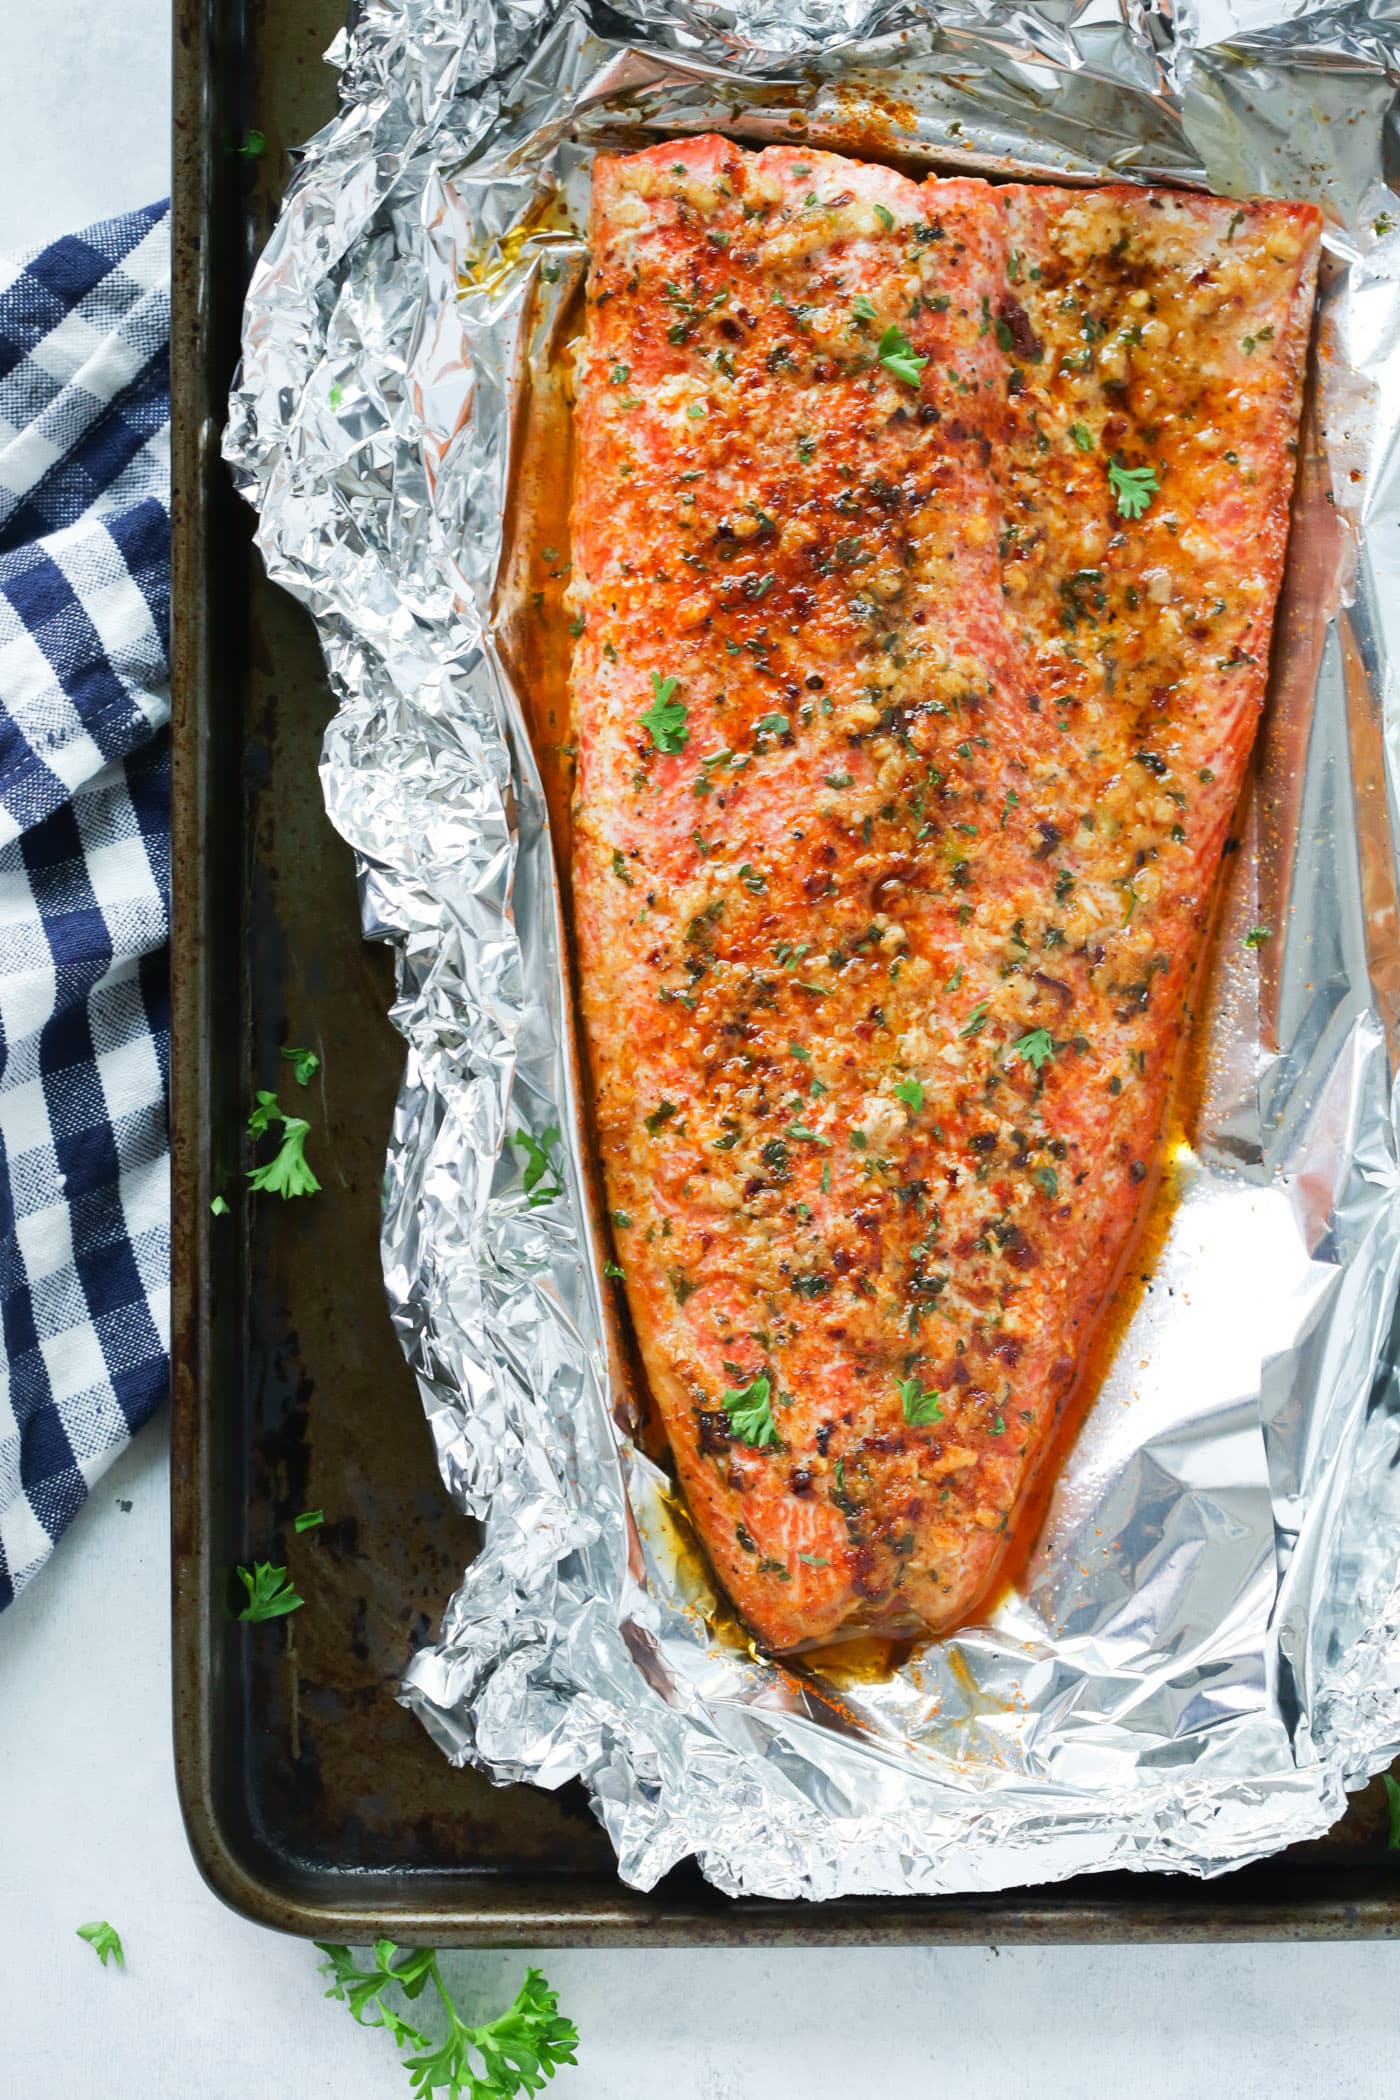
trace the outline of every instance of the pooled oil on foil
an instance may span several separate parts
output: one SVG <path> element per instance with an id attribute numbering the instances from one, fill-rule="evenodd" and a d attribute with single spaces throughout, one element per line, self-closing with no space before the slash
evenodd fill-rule
<path id="1" fill-rule="evenodd" d="M 271 574 L 312 609 L 338 701 L 321 766 L 329 817 L 357 851 L 366 934 L 394 943 L 407 1064 L 388 1151 L 382 1249 L 391 1315 L 420 1385 L 447 1490 L 483 1523 L 483 1545 L 402 1691 L 446 1753 L 503 1783 L 584 1781 L 629 1883 L 646 1888 L 688 1856 L 724 1891 L 788 1897 L 987 1890 L 1115 1867 L 1215 1874 L 1325 1830 L 1400 1743 L 1400 1203 L 1393 1068 L 1400 1015 L 1400 198 L 1400 11 L 1388 3 L 1302 7 L 1293 0 L 1059 0 L 1043 7 L 824 0 L 644 0 L 623 11 L 543 0 L 370 0 L 331 58 L 343 67 L 342 114 L 308 146 L 252 285 L 226 447 Z M 1192 1100 L 1167 1161 L 1172 1196 L 1021 1582 L 983 1623 L 924 1646 L 885 1672 L 765 1660 L 715 1599 L 666 1470 L 641 1448 L 592 1213 L 554 835 L 567 823 L 567 711 L 559 666 L 567 534 L 567 343 L 579 324 L 592 155 L 706 130 L 884 156 L 916 171 L 1142 181 L 1316 199 L 1327 213 L 1326 258 L 1271 699 L 1223 896 Z"/>

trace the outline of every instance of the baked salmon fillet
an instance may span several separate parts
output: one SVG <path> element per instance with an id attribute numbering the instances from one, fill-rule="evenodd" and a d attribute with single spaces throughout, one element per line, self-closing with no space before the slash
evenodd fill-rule
<path id="1" fill-rule="evenodd" d="M 689 1504 L 721 1582 L 761 1642 L 784 1651 L 855 1632 L 937 1634 L 985 1599 L 1127 1246 L 1155 1159 L 1193 965 L 1260 712 L 1285 543 L 1321 218 L 1308 204 L 1230 202 L 1123 186 L 1087 191 L 927 180 L 801 148 L 747 152 L 709 135 L 596 163 L 586 327 L 578 353 L 573 544 L 574 928 L 598 1139 L 631 1321 Z"/>

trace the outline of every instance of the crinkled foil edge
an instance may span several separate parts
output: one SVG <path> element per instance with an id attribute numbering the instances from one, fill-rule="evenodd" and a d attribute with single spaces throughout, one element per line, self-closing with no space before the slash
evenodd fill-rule
<path id="1" fill-rule="evenodd" d="M 1388 957 L 1376 947 L 1376 885 L 1394 881 L 1394 843 L 1344 808 L 1335 879 L 1312 810 L 1289 897 L 1322 896 L 1316 931 L 1343 959 L 1318 1025 L 1289 1022 L 1289 976 L 1258 1033 L 1233 1203 L 1307 1252 L 1257 1321 L 1258 1387 L 1238 1399 L 1246 1460 L 1229 1490 L 1270 1529 L 1272 1569 L 1254 1565 L 1220 1612 L 1252 1611 L 1237 1688 L 1207 1627 L 1195 1685 L 1203 1720 L 1176 1712 L 1142 1737 L 1077 1711 L 1064 1686 L 1081 1665 L 1023 1617 L 965 1636 L 954 1659 L 978 1692 L 956 1715 L 952 1677 L 855 1699 L 841 1720 L 800 1674 L 716 1643 L 674 1549 L 667 1480 L 630 1440 L 620 1411 L 588 1210 L 562 917 L 540 780 L 493 604 L 507 507 L 512 404 L 528 333 L 584 265 L 578 238 L 508 243 L 547 189 L 576 196 L 589 142 L 624 120 L 655 133 L 719 125 L 761 142 L 805 110 L 814 140 L 840 142 L 862 95 L 901 68 L 906 148 L 942 166 L 1080 179 L 1113 176 L 1322 195 L 1332 224 L 1316 451 L 1340 551 L 1327 573 L 1305 779 L 1325 793 L 1331 739 L 1368 735 L 1396 800 L 1395 537 L 1400 476 L 1400 243 L 1387 229 L 1379 139 L 1398 59 L 1384 26 L 1358 7 L 1086 6 L 869 6 L 861 0 L 642 0 L 625 21 L 539 0 L 372 0 L 331 56 L 343 66 L 342 112 L 308 147 L 252 284 L 226 448 L 270 574 L 313 610 L 338 704 L 321 762 L 328 815 L 356 851 L 366 935 L 393 943 L 406 1067 L 388 1151 L 382 1252 L 391 1316 L 418 1380 L 448 1492 L 484 1525 L 483 1547 L 402 1691 L 448 1756 L 504 1782 L 585 1783 L 629 1882 L 645 1889 L 688 1856 L 724 1891 L 786 1897 L 988 1890 L 1117 1866 L 1217 1874 L 1326 1828 L 1400 1743 L 1400 1519 L 1394 1329 L 1400 1256 Z M 1183 1487 L 1182 1507 L 1214 1537 L 1232 1505 Z M 1362 121 L 1328 134 L 1316 111 L 1334 105 Z M 556 1149 L 543 1177 L 519 1132 Z M 1008 1734 L 1004 1688 L 1014 1681 L 1024 1711 Z M 499 262 L 462 282 L 465 253 Z"/>

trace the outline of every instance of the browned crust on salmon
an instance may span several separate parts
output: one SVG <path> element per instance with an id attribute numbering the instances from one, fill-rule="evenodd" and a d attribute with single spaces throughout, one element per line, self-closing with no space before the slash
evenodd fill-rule
<path id="1" fill-rule="evenodd" d="M 600 1145 L 630 1314 L 693 1513 L 723 1583 L 761 1639 L 783 1649 L 857 1629 L 937 1632 L 985 1594 L 1131 1232 L 1157 1145 L 1187 986 L 1262 702 L 1284 547 L 1320 223 L 1310 205 L 1241 204 L 1126 187 L 1086 192 L 927 181 L 801 148 L 746 152 L 707 136 L 597 164 L 586 332 L 579 359 L 574 559 L 575 927 Z"/>

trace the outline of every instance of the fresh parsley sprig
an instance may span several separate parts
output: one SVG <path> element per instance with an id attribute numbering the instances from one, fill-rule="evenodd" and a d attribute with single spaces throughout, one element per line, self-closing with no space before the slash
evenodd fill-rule
<path id="1" fill-rule="evenodd" d="M 892 323 L 882 334 L 877 349 L 878 361 L 891 375 L 914 388 L 919 388 L 921 372 L 929 361 L 927 357 L 915 355 L 911 342 L 897 326 Z"/>
<path id="2" fill-rule="evenodd" d="M 258 1623 L 289 1614 L 302 1606 L 304 1601 L 288 1578 L 288 1569 L 267 1563 L 256 1563 L 252 1569 L 240 1564 L 235 1571 L 247 1591 L 248 1602 L 237 1615 L 239 1622 Z"/>
<path id="3" fill-rule="evenodd" d="M 320 1059 L 318 1054 L 308 1048 L 297 1046 L 282 1047 L 279 1053 L 281 1059 L 293 1065 L 294 1075 L 299 1085 L 305 1087 L 320 1068 Z"/>
<path id="4" fill-rule="evenodd" d="M 1119 515 L 1130 520 L 1140 519 L 1146 512 L 1154 495 L 1160 490 L 1161 482 L 1153 466 L 1127 467 L 1116 457 L 1108 463 L 1108 479 L 1115 496 Z"/>
<path id="5" fill-rule="evenodd" d="M 274 1093 L 259 1089 L 247 1126 L 251 1136 L 256 1139 L 268 1134 L 274 1123 L 280 1123 L 282 1132 L 279 1149 L 272 1159 L 248 1170 L 247 1177 L 252 1190 L 280 1195 L 284 1200 L 317 1192 L 322 1187 L 305 1156 L 305 1144 L 310 1131 L 310 1122 L 282 1110 Z"/>
<path id="6" fill-rule="evenodd" d="M 778 1430 L 772 1414 L 770 1398 L 771 1382 L 768 1376 L 759 1374 L 742 1389 L 728 1389 L 722 1394 L 721 1405 L 728 1418 L 734 1439 L 756 1448 L 761 1448 L 778 1443 Z"/>
<path id="7" fill-rule="evenodd" d="M 686 704 L 672 698 L 679 681 L 673 676 L 663 679 L 654 671 L 651 676 L 654 697 L 652 706 L 639 717 L 640 724 L 650 732 L 654 749 L 665 755 L 674 755 L 680 752 L 689 741 Z"/>
<path id="8" fill-rule="evenodd" d="M 897 1381 L 905 1421 L 912 1426 L 931 1426 L 944 1419 L 940 1403 L 941 1393 L 936 1389 L 924 1387 L 916 1375 Z"/>
<path id="9" fill-rule="evenodd" d="M 1030 1063 L 1038 1074 L 1055 1054 L 1055 1042 L 1050 1032 L 1043 1028 L 1036 1028 L 1026 1033 L 1012 1045 L 1012 1055 Z"/>
<path id="10" fill-rule="evenodd" d="M 272 1160 L 250 1170 L 248 1177 L 251 1188 L 257 1191 L 280 1195 L 284 1200 L 319 1192 L 322 1186 L 305 1157 L 304 1148 L 311 1127 L 308 1120 L 282 1114 L 282 1143 Z"/>
<path id="11" fill-rule="evenodd" d="M 441 1974 L 436 1953 L 430 1950 L 401 1950 L 386 1938 L 375 1943 L 372 1969 L 359 1968 L 348 1946 L 316 1943 L 327 1959 L 321 1971 L 331 1979 L 326 1995 L 347 2004 L 359 2025 L 385 2028 L 400 2050 L 411 2051 L 402 2061 L 418 2100 L 442 2090 L 450 2100 L 514 2100 L 514 2095 L 539 2093 L 561 2065 L 576 2063 L 577 2033 L 572 2021 L 558 2013 L 557 1996 L 539 1970 L 529 1969 L 512 2005 L 495 2020 L 474 2026 L 463 2020 Z M 437 2043 L 385 2001 L 385 1991 L 396 1988 L 410 2003 L 419 1999 L 431 1983 L 448 2024 L 446 2038 Z"/>

